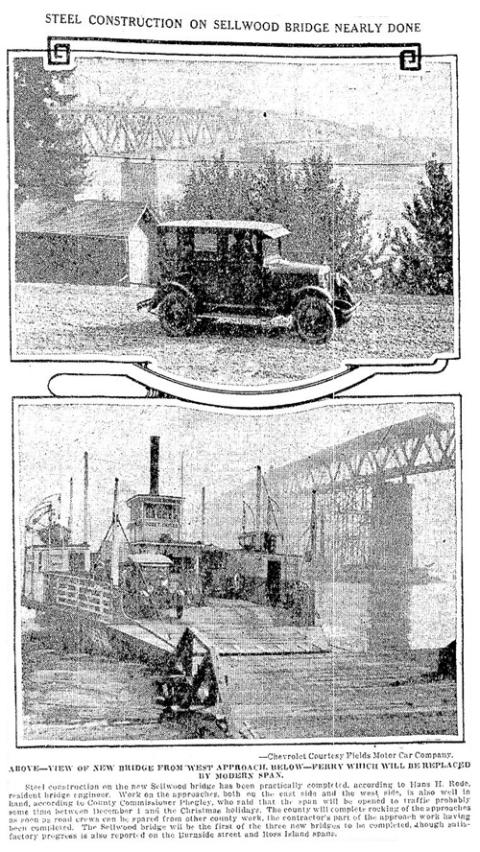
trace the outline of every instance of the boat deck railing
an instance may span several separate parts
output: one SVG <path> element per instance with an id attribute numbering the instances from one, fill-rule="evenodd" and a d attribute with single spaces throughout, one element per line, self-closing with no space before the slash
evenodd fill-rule
<path id="1" fill-rule="evenodd" d="M 113 586 L 95 581 L 89 576 L 74 575 L 63 572 L 50 571 L 45 573 L 45 596 L 44 601 L 46 605 L 68 610 L 75 610 L 101 619 L 105 621 L 113 621 L 115 610 L 115 599 Z"/>

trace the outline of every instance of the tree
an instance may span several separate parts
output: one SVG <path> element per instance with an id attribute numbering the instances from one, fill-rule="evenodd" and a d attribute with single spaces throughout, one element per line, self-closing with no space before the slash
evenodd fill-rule
<path id="1" fill-rule="evenodd" d="M 55 106 L 68 102 L 73 96 L 61 96 L 57 84 L 73 72 L 52 72 L 44 70 L 42 58 L 20 58 L 14 61 L 14 98 L 15 204 L 19 205 L 27 199 L 44 198 L 71 201 L 85 182 L 87 158 L 82 150 L 79 130 L 62 127 L 54 110 Z"/>
<path id="2" fill-rule="evenodd" d="M 335 270 L 341 272 L 351 279 L 355 287 L 368 287 L 370 283 L 370 267 L 371 239 L 369 227 L 370 213 L 360 213 L 360 197 L 358 193 L 347 191 L 342 181 L 335 178 L 333 164 L 330 157 L 314 152 L 310 157 L 303 160 L 297 179 L 297 213 L 293 230 L 293 234 L 297 252 L 307 260 L 324 260 Z"/>
<path id="3" fill-rule="evenodd" d="M 248 206 L 251 218 L 262 221 L 279 222 L 289 228 L 293 227 L 297 202 L 297 184 L 290 165 L 277 158 L 272 150 L 270 153 L 266 154 L 256 169 L 246 169 L 244 175 L 244 181 L 243 196 L 248 199 Z"/>
<path id="4" fill-rule="evenodd" d="M 405 204 L 403 218 L 408 224 L 398 228 L 387 228 L 383 246 L 385 257 L 383 264 L 383 274 L 389 287 L 411 293 L 440 294 L 453 294 L 453 209 L 452 184 L 446 173 L 445 166 L 433 157 L 425 164 L 426 180 L 421 181 L 411 204 Z"/>
<path id="5" fill-rule="evenodd" d="M 175 218 L 234 218 L 278 222 L 288 227 L 292 234 L 288 246 L 288 256 L 293 259 L 317 262 L 325 260 L 334 268 L 352 278 L 355 286 L 368 286 L 370 282 L 370 247 L 369 214 L 360 213 L 360 199 L 358 193 L 348 193 L 342 182 L 334 178 L 332 160 L 318 152 L 303 160 L 299 170 L 281 159 L 271 150 L 257 165 L 241 164 L 229 167 L 223 152 L 193 168 L 186 181 L 183 198 L 167 211 Z"/>
<path id="6" fill-rule="evenodd" d="M 204 161 L 190 171 L 185 185 L 183 197 L 180 202 L 175 205 L 175 214 L 181 218 L 228 218 L 231 203 L 230 190 L 230 176 L 228 166 L 225 160 L 225 154 L 223 150 L 219 156 L 214 156 L 211 161 Z"/>

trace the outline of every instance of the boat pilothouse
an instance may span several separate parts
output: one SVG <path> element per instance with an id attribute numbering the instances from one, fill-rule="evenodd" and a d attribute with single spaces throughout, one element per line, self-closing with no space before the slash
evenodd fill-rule
<path id="1" fill-rule="evenodd" d="M 159 439 L 154 436 L 150 440 L 150 489 L 148 494 L 137 494 L 126 500 L 131 514 L 128 526 L 129 554 L 120 571 L 124 587 L 124 605 L 128 611 L 151 616 L 157 611 L 170 608 L 177 589 L 185 593 L 187 605 L 200 606 L 213 599 L 243 599 L 259 605 L 276 605 L 281 602 L 283 589 L 285 585 L 284 557 L 278 551 L 279 537 L 270 528 L 262 530 L 262 470 L 257 466 L 256 502 L 252 529 L 247 529 L 245 503 L 238 549 L 231 549 L 205 543 L 205 488 L 202 488 L 201 514 L 202 518 L 202 533 L 200 541 L 187 541 L 182 538 L 182 522 L 184 507 L 184 497 L 159 494 Z M 271 516 L 268 508 L 267 519 Z"/>
<path id="2" fill-rule="evenodd" d="M 128 525 L 129 539 L 131 544 L 136 551 L 141 552 L 141 547 L 150 547 L 163 542 L 180 541 L 184 499 L 183 497 L 159 494 L 159 437 L 153 436 L 150 443 L 150 490 L 148 494 L 135 494 L 126 501 L 130 511 L 130 521 Z"/>
<path id="3" fill-rule="evenodd" d="M 244 503 L 243 522 L 236 549 L 205 542 L 205 487 L 201 492 L 201 538 L 195 541 L 183 538 L 184 497 L 159 492 L 160 439 L 154 435 L 150 440 L 150 487 L 148 493 L 137 493 L 128 498 L 129 519 L 125 529 L 120 519 L 118 501 L 118 478 L 115 482 L 112 520 L 99 548 L 94 550 L 89 542 L 88 457 L 85 453 L 84 496 L 84 543 L 73 544 L 71 534 L 72 521 L 63 529 L 59 517 L 47 514 L 47 523 L 40 538 L 38 528 L 26 544 L 23 601 L 30 606 L 47 606 L 56 600 L 68 600 L 72 606 L 81 608 L 86 600 L 93 613 L 99 614 L 95 601 L 98 596 L 117 618 L 157 618 L 170 617 L 178 593 L 184 595 L 186 607 L 212 606 L 215 601 L 242 601 L 262 607 L 278 608 L 277 616 L 296 623 L 312 624 L 308 585 L 301 580 L 300 557 L 283 553 L 282 538 L 272 521 L 273 513 L 271 498 L 267 499 L 266 524 L 263 524 L 265 488 L 261 468 L 257 465 L 255 507 L 254 511 Z M 252 515 L 252 526 L 247 526 L 247 507 Z"/>
<path id="4" fill-rule="evenodd" d="M 222 561 L 222 550 L 201 541 L 187 541 L 182 538 L 182 527 L 184 500 L 183 496 L 165 495 L 159 494 L 159 437 L 152 436 L 150 442 L 150 489 L 148 494 L 135 494 L 126 501 L 131 515 L 128 525 L 128 552 L 120 569 L 120 578 L 126 611 L 147 617 L 157 614 L 171 605 L 177 591 L 181 590 L 193 604 L 199 604 L 203 598 L 205 581 L 209 566 Z"/>

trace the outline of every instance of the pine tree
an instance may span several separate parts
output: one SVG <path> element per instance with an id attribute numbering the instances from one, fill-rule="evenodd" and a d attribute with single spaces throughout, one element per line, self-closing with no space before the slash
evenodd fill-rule
<path id="1" fill-rule="evenodd" d="M 410 293 L 441 294 L 453 294 L 453 207 L 452 184 L 446 173 L 445 166 L 433 157 L 425 164 L 426 180 L 421 181 L 411 204 L 406 203 L 402 218 L 409 224 L 398 228 L 388 228 L 383 247 L 386 253 L 386 258 L 383 264 L 383 273 L 386 284 L 395 289 Z"/>
<path id="2" fill-rule="evenodd" d="M 15 203 L 19 206 L 25 199 L 59 199 L 71 201 L 85 182 L 87 158 L 82 150 L 79 130 L 62 128 L 54 111 L 55 105 L 66 103 L 66 98 L 60 95 L 56 83 L 73 72 L 52 72 L 44 70 L 42 58 L 17 58 L 14 63 L 14 97 Z"/>

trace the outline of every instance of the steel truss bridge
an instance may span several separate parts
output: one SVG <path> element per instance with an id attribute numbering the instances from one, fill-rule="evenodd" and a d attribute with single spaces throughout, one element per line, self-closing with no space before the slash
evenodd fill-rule
<path id="1" fill-rule="evenodd" d="M 371 485 L 381 480 L 405 479 L 411 475 L 426 474 L 455 468 L 455 428 L 453 422 L 444 422 L 427 414 L 417 418 L 397 423 L 385 428 L 362 434 L 346 442 L 325 449 L 300 462 L 294 462 L 273 472 L 274 479 L 280 476 L 283 480 L 287 479 L 291 482 L 290 493 L 297 495 L 308 494 L 315 488 L 319 494 Z"/>
<path id="2" fill-rule="evenodd" d="M 76 106 L 56 107 L 55 111 L 63 129 L 81 132 L 85 153 L 92 157 L 151 157 L 155 151 L 169 151 L 207 148 L 220 150 L 224 146 L 259 145 L 320 143 L 322 139 L 321 122 L 311 117 L 289 116 L 252 110 L 171 108 L 154 109 L 104 106 L 98 107 L 89 105 L 84 107 Z"/>
<path id="3" fill-rule="evenodd" d="M 314 490 L 318 496 L 316 514 L 319 527 L 319 549 L 323 554 L 334 546 L 336 563 L 342 565 L 361 565 L 367 563 L 370 545 L 373 494 L 382 483 L 393 481 L 407 482 L 409 477 L 454 470 L 456 462 L 454 424 L 427 415 L 394 424 L 388 427 L 362 434 L 341 444 L 327 448 L 300 462 L 294 462 L 269 474 L 269 484 L 273 489 L 281 481 L 286 484 L 287 493 L 298 503 L 306 505 Z"/>

